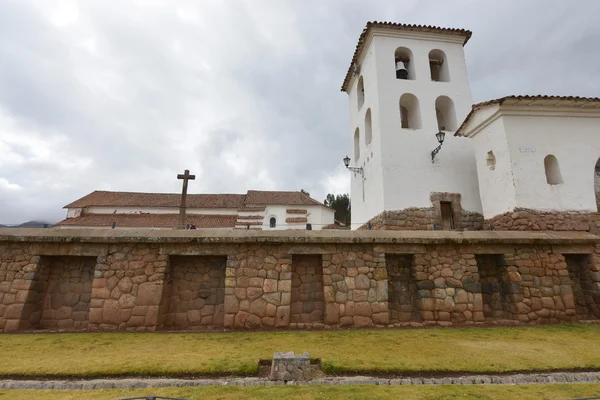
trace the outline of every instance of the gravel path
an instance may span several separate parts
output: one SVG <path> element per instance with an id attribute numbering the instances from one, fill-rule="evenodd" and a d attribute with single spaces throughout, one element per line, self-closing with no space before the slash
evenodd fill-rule
<path id="1" fill-rule="evenodd" d="M 600 372 L 558 372 L 560 373 L 499 375 L 468 375 L 457 377 L 423 378 L 418 377 L 410 378 L 386 379 L 370 377 L 336 377 L 317 379 L 306 382 L 275 382 L 260 378 L 204 379 L 174 379 L 150 378 L 74 380 L 0 380 L 0 389 L 61 390 L 73 390 L 149 388 L 197 386 L 272 386 L 295 385 L 417 385 L 456 384 L 540 384 L 563 383 L 589 383 L 600 382 Z"/>

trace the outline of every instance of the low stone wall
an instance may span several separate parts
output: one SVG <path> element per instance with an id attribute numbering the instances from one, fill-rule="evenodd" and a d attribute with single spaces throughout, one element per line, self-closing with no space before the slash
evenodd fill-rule
<path id="1" fill-rule="evenodd" d="M 372 230 L 434 230 L 434 225 L 436 230 L 442 230 L 441 224 L 434 208 L 411 208 L 395 211 L 386 211 L 369 220 Z M 457 218 L 456 225 L 456 230 L 464 230 L 469 231 L 482 230 L 484 220 L 481 214 L 464 210 L 460 210 L 458 214 L 461 218 Z M 363 225 L 358 229 L 363 230 L 368 229 L 368 225 Z"/>
<path id="2" fill-rule="evenodd" d="M 118 230 L 12 230 L 0 230 L 0 329 L 9 332 L 40 329 L 128 331 L 303 328 L 384 327 L 404 326 L 496 324 L 511 321 L 526 323 L 550 323 L 600 318 L 600 238 L 589 233 L 573 232 L 395 232 L 373 231 L 336 232 L 302 231 L 258 232 Z"/>
<path id="3" fill-rule="evenodd" d="M 511 230 L 524 231 L 583 231 L 595 233 L 600 233 L 600 213 L 596 212 L 589 213 L 585 212 L 546 212 L 528 209 L 515 209 L 514 211 L 508 212 L 494 217 L 485 221 L 483 225 L 487 228 L 491 224 L 493 229 L 499 231 Z"/>

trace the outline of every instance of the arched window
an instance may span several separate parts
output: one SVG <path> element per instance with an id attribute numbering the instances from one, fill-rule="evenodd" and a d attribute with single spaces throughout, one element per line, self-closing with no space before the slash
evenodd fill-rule
<path id="1" fill-rule="evenodd" d="M 405 47 L 400 47 L 395 50 L 395 63 L 396 79 L 404 79 L 413 80 L 416 78 L 413 57 L 411 50 Z"/>
<path id="2" fill-rule="evenodd" d="M 432 81 L 445 82 L 449 82 L 450 78 L 448 64 L 446 56 L 444 52 L 438 49 L 430 51 L 429 55 L 430 75 Z"/>
<path id="3" fill-rule="evenodd" d="M 356 128 L 354 136 L 354 153 L 355 163 L 358 162 L 358 161 L 360 157 L 360 139 L 359 128 Z"/>
<path id="4" fill-rule="evenodd" d="M 551 185 L 555 185 L 563 183 L 563 181 L 560 170 L 559 164 L 557 158 L 553 155 L 547 155 L 544 159 L 544 165 L 547 183 Z"/>
<path id="5" fill-rule="evenodd" d="M 363 77 L 361 76 L 358 81 L 357 90 L 357 99 L 358 109 L 360 109 L 364 103 L 365 98 L 364 83 Z"/>
<path id="6" fill-rule="evenodd" d="M 275 228 L 276 226 L 276 219 L 275 217 L 271 217 L 270 220 L 270 228 Z"/>
<path id="7" fill-rule="evenodd" d="M 495 170 L 496 160 L 496 158 L 493 152 L 494 151 L 488 151 L 487 155 L 486 162 L 487 167 L 491 170 Z"/>
<path id="8" fill-rule="evenodd" d="M 371 113 L 371 109 L 369 108 L 366 113 L 365 118 L 365 144 L 368 145 L 371 143 L 372 139 L 372 130 Z"/>
<path id="9" fill-rule="evenodd" d="M 409 93 L 404 93 L 400 98 L 400 105 L 401 127 L 404 129 L 421 129 L 421 120 L 419 102 L 417 98 L 413 94 Z"/>
<path id="10" fill-rule="evenodd" d="M 438 130 L 450 131 L 454 131 L 457 129 L 457 125 L 455 109 L 453 102 L 449 97 L 445 96 L 439 96 L 435 102 L 436 114 L 438 125 Z"/>

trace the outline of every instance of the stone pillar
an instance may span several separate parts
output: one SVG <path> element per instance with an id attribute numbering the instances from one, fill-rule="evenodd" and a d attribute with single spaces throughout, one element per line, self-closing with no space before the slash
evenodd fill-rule
<path id="1" fill-rule="evenodd" d="M 375 252 L 370 246 L 357 245 L 353 246 L 340 247 L 337 252 L 324 257 L 324 288 L 326 309 L 325 316 L 325 325 L 335 325 L 338 320 L 340 326 L 371 327 L 376 325 L 384 326 L 389 324 L 387 281 L 387 273 L 384 253 Z"/>
<path id="2" fill-rule="evenodd" d="M 591 310 L 595 317 L 600 319 L 600 245 L 596 245 L 594 249 L 594 254 L 590 255 L 589 259 L 588 268 L 588 274 L 591 282 L 592 300 L 591 305 L 590 303 Z"/>
<path id="3" fill-rule="evenodd" d="M 160 324 L 159 316 L 165 288 L 164 278 L 168 263 L 168 255 L 160 255 L 158 245 L 148 244 L 130 245 L 111 245 L 107 256 L 98 256 L 92 287 L 92 296 L 89 315 L 89 324 L 90 330 L 123 330 L 145 332 L 154 332 Z"/>
<path id="4" fill-rule="evenodd" d="M 37 276 L 42 268 L 40 256 L 27 254 L 26 246 L 12 245 L 8 250 L 5 258 L 7 262 L 1 263 L 5 269 L 1 272 L 5 279 L 0 284 L 0 328 L 7 332 L 12 332 L 34 328 L 39 322 L 41 315 L 41 310 L 36 307 L 39 300 L 39 292 L 43 291 Z"/>
<path id="5" fill-rule="evenodd" d="M 503 305 L 507 314 L 507 318 L 512 319 L 518 319 L 518 304 L 524 304 L 523 301 L 525 300 L 524 291 L 521 285 L 522 278 L 515 264 L 515 258 L 513 253 L 505 253 L 503 255 L 506 267 L 502 277 L 503 280 L 501 288 L 502 294 L 504 296 Z"/>
<path id="6" fill-rule="evenodd" d="M 227 258 L 225 274 L 224 289 L 225 293 L 224 302 L 224 329 L 233 329 L 236 314 L 239 310 L 239 301 L 234 293 L 236 286 L 236 270 L 240 265 L 240 261 L 236 260 L 236 255 L 229 255 Z"/>
<path id="7" fill-rule="evenodd" d="M 281 294 L 281 300 L 280 304 L 277 308 L 276 312 L 275 327 L 286 327 L 290 325 L 291 309 L 292 272 L 292 255 L 280 255 L 278 262 L 280 266 L 278 289 Z"/>
<path id="8" fill-rule="evenodd" d="M 280 253 L 275 246 L 268 252 L 263 246 L 256 245 L 228 257 L 226 270 L 225 287 L 225 313 L 224 328 L 229 329 L 248 329 L 282 327 L 288 327 L 290 322 L 291 286 L 291 255 Z"/>
<path id="9" fill-rule="evenodd" d="M 333 286 L 334 283 L 332 279 L 332 270 L 335 271 L 335 267 L 332 267 L 332 254 L 322 254 L 323 274 L 323 285 L 325 306 L 324 317 L 324 325 L 335 326 L 340 325 L 340 307 L 345 307 L 336 302 L 336 293 Z M 346 284 L 345 287 L 341 287 L 339 293 L 340 299 L 344 304 L 347 299 L 348 288 Z M 342 260 L 341 254 L 336 253 L 333 259 L 334 265 L 340 264 Z"/>

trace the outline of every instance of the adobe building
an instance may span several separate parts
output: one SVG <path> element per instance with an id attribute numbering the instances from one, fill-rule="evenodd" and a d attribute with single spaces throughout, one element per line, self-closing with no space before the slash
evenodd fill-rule
<path id="1" fill-rule="evenodd" d="M 472 106 L 463 50 L 472 33 L 464 30 L 374 22 L 364 29 L 342 88 L 349 94 L 352 126 L 353 160 L 344 159 L 352 173 L 352 216 L 363 225 L 360 230 L 218 229 L 183 230 L 144 228 L 0 229 L 0 330 L 11 332 L 39 330 L 86 331 L 113 331 L 299 329 L 540 324 L 600 320 L 600 215 L 596 210 L 597 161 L 600 157 L 599 114 L 600 100 L 565 97 L 512 96 Z M 137 218 L 131 208 L 174 214 L 175 199 L 160 203 L 152 196 L 142 202 L 101 193 L 102 201 L 91 195 L 69 206 L 72 218 Z M 212 216 L 227 210 L 233 224 L 254 220 L 242 211 L 262 205 L 257 221 L 270 218 L 267 203 L 248 199 L 250 192 L 231 207 L 214 206 Z M 313 204 L 279 203 L 282 218 L 298 207 L 306 219 Z M 209 216 L 210 208 L 198 201 L 196 209 Z"/>

